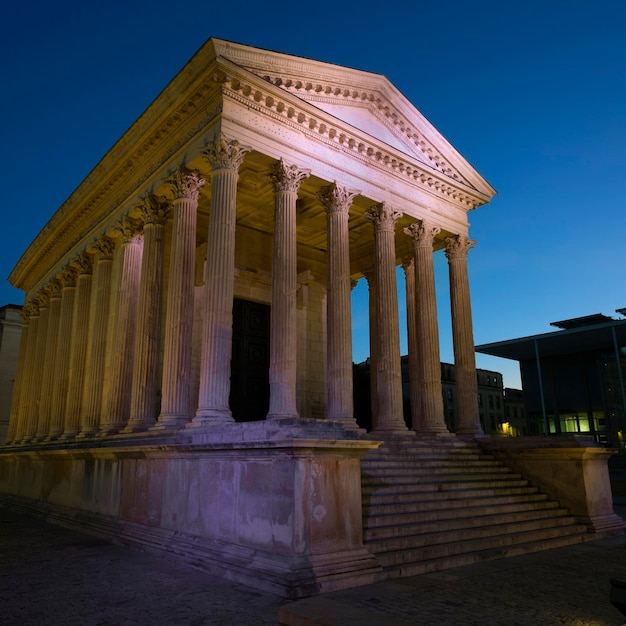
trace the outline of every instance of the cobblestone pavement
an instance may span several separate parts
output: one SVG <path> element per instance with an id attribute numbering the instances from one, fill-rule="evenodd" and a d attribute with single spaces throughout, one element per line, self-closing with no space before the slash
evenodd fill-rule
<path id="1" fill-rule="evenodd" d="M 626 578 L 626 535 L 555 550 L 362 587 L 290 603 L 278 597 L 224 581 L 203 572 L 138 551 L 114 545 L 86 535 L 56 527 L 0 508 L 0 625 L 158 625 L 175 624 L 235 626 L 276 624 L 279 606 L 310 619 L 299 623 L 338 626 L 389 626 L 393 624 L 426 625 L 617 626 L 626 622 L 626 618 L 609 603 L 610 578 Z M 328 618 L 313 620 L 321 611 Z"/>

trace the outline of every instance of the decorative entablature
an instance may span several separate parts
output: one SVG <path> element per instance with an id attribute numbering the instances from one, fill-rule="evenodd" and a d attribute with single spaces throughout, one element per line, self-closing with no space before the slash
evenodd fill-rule
<path id="1" fill-rule="evenodd" d="M 367 161 L 368 165 L 406 178 L 416 183 L 427 191 L 443 199 L 452 200 L 467 210 L 472 210 L 488 201 L 488 197 L 471 187 L 457 175 L 456 178 L 450 178 L 447 174 L 416 158 L 412 158 L 385 144 L 315 107 L 297 97 L 281 96 L 280 92 L 268 86 L 263 89 L 263 84 L 246 78 L 243 72 L 232 72 L 222 65 L 223 73 L 216 78 L 223 84 L 223 94 L 262 114 L 271 114 L 275 117 L 280 118 L 282 123 L 290 124 L 309 136 L 328 143 L 340 150 Z"/>

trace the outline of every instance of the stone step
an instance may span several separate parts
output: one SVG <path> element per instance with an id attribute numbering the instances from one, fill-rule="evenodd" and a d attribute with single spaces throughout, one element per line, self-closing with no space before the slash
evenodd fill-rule
<path id="1" fill-rule="evenodd" d="M 449 540 L 450 537 L 437 537 L 441 533 L 450 533 L 473 536 L 473 530 L 478 529 L 481 535 L 489 533 L 507 532 L 507 528 L 520 528 L 527 523 L 532 527 L 536 521 L 539 528 L 543 528 L 547 521 L 551 526 L 558 518 L 571 517 L 568 510 L 558 507 L 522 510 L 483 512 L 479 511 L 469 512 L 468 515 L 426 520 L 417 519 L 404 521 L 388 525 L 378 524 L 379 519 L 370 519 L 365 527 L 365 541 L 371 541 L 410 537 L 415 538 L 424 535 L 436 535 L 435 539 Z"/>
<path id="2" fill-rule="evenodd" d="M 362 481 L 362 494 L 369 496 L 376 495 L 381 496 L 386 494 L 401 493 L 409 491 L 416 493 L 421 492 L 427 493 L 438 492 L 456 493 L 465 492 L 476 489 L 525 487 L 530 484 L 518 474 L 507 474 L 498 476 L 488 475 L 479 478 L 473 477 L 469 481 L 465 476 L 452 475 L 448 477 L 446 481 L 432 481 L 430 477 L 426 476 L 418 478 L 414 477 L 396 477 L 392 483 L 381 479 L 375 483 L 373 479 Z"/>
<path id="3" fill-rule="evenodd" d="M 525 485 L 510 487 L 502 484 L 497 488 L 478 488 L 469 490 L 445 491 L 435 489 L 428 491 L 423 490 L 417 491 L 413 490 L 411 485 L 404 485 L 395 492 L 388 491 L 381 493 L 375 490 L 370 492 L 363 498 L 364 506 L 391 506 L 395 505 L 412 506 L 416 504 L 428 506 L 432 503 L 434 508 L 440 503 L 447 503 L 451 506 L 465 506 L 473 499 L 487 498 L 491 500 L 495 496 L 502 498 L 523 498 L 529 496 L 539 496 L 547 498 L 538 488 L 525 481 Z"/>
<path id="4" fill-rule="evenodd" d="M 553 537 L 570 532 L 570 527 L 576 525 L 574 517 L 569 516 L 562 516 L 519 521 L 515 521 L 499 524 L 493 524 L 453 531 L 446 530 L 369 540 L 364 541 L 367 548 L 378 557 L 380 553 L 393 553 L 400 562 L 404 559 L 408 561 L 419 560 L 411 554 L 424 552 L 423 558 L 431 558 L 429 550 L 438 557 L 461 552 L 480 550 L 483 542 L 495 541 L 493 545 L 499 545 L 497 541 L 502 541 L 504 545 L 516 542 L 514 537 L 527 535 L 530 539 L 533 535 Z"/>
<path id="5" fill-rule="evenodd" d="M 487 458 L 445 457 L 422 458 L 422 457 L 408 457 L 386 455 L 375 459 L 366 459 L 361 461 L 361 468 L 370 468 L 374 471 L 376 468 L 400 466 L 417 469 L 444 466 L 473 467 L 473 466 L 488 467 L 502 467 L 503 463 L 499 460 Z"/>
<path id="6" fill-rule="evenodd" d="M 395 565 L 389 565 L 384 568 L 384 576 L 389 579 L 424 574 L 473 564 L 490 560 L 523 555 L 541 551 L 563 547 L 584 542 L 586 538 L 583 530 L 548 538 L 541 538 L 531 537 L 526 542 L 488 547 L 472 552 L 467 552 L 454 555 L 448 555 L 442 558 L 436 557 L 403 562 Z"/>
<path id="7" fill-rule="evenodd" d="M 414 479 L 417 472 L 433 477 L 462 476 L 478 476 L 482 474 L 513 474 L 511 469 L 502 465 L 489 466 L 479 465 L 466 465 L 446 464 L 444 465 L 423 466 L 419 468 L 403 465 L 379 466 L 381 467 L 371 468 L 371 473 L 378 478 L 385 477 L 406 476 Z M 367 475 L 370 468 L 366 467 L 362 467 L 362 473 Z"/>
<path id="8" fill-rule="evenodd" d="M 424 523 L 436 521 L 459 520 L 459 507 L 449 507 L 443 501 L 439 509 L 426 505 L 422 507 L 411 505 L 406 506 L 396 505 L 393 508 L 382 506 L 364 508 L 364 528 L 391 527 L 396 528 L 402 525 Z M 547 510 L 556 512 L 558 510 L 568 512 L 564 509 L 560 508 L 558 502 L 549 500 L 544 496 L 544 500 L 508 501 L 499 498 L 483 499 L 479 502 L 467 502 L 463 509 L 463 519 L 470 517 L 482 517 L 492 515 L 516 513 L 525 513 L 529 511 Z"/>

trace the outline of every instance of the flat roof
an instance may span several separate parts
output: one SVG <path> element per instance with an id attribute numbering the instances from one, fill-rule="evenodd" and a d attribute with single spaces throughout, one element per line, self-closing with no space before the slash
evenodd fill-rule
<path id="1" fill-rule="evenodd" d="M 568 328 L 568 329 L 498 342 L 484 344 L 474 347 L 477 352 L 494 356 L 520 361 L 535 359 L 535 345 L 537 345 L 540 357 L 546 357 L 604 350 L 614 351 L 613 334 L 613 329 L 619 346 L 626 346 L 626 320 L 613 320 L 609 322 Z"/>

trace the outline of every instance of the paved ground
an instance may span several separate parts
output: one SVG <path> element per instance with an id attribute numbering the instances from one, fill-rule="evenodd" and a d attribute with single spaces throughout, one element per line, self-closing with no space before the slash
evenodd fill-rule
<path id="1" fill-rule="evenodd" d="M 432 625 L 617 626 L 626 622 L 626 618 L 609 603 L 610 578 L 626 578 L 626 536 L 541 553 L 337 592 L 292 603 L 243 586 L 230 584 L 199 571 L 137 551 L 115 546 L 95 538 L 59 528 L 0 508 L 0 624 L 4 626 L 21 625 L 165 625 L 174 624 L 235 626 L 276 624 L 278 609 L 302 616 L 305 625 L 355 626 Z"/>

